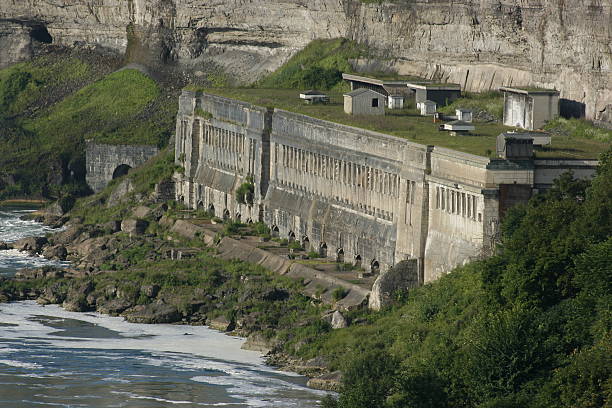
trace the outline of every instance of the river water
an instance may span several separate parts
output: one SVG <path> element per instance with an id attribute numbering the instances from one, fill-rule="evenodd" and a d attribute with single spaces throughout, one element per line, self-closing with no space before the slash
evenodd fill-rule
<path id="1" fill-rule="evenodd" d="M 148 325 L 129 323 L 120 318 L 91 313 L 68 312 L 55 305 L 41 306 L 32 301 L 0 304 L 0 407 L 22 408 L 29 407 L 129 407 L 140 408 L 177 406 L 188 407 L 316 407 L 324 393 L 308 389 L 304 377 L 280 372 L 264 365 L 260 353 L 240 349 L 244 339 L 228 336 L 205 327 L 174 325 Z M 43 234 L 47 229 L 38 223 L 18 220 L 19 216 L 29 210 L 0 208 L 0 241 L 11 241 L 28 236 Z M 50 261 L 9 251 L 0 251 L 0 274 L 12 275 L 17 268 L 43 265 Z"/>

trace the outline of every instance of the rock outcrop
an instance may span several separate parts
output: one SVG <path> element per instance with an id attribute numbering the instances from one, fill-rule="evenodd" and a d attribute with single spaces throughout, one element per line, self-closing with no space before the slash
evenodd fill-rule
<path id="1" fill-rule="evenodd" d="M 0 66 L 29 57 L 32 43 L 51 40 L 54 44 L 106 48 L 125 55 L 128 61 L 174 64 L 197 71 L 211 61 L 244 81 L 250 81 L 277 67 L 313 39 L 346 37 L 367 45 L 385 59 L 357 62 L 358 67 L 380 70 L 394 69 L 400 73 L 459 82 L 468 90 L 479 91 L 497 88 L 501 85 L 534 85 L 561 89 L 562 109 L 595 119 L 610 120 L 612 116 L 612 55 L 609 28 L 612 24 L 612 5 L 610 1 L 577 0 L 570 2 L 563 0 L 524 1 L 514 0 L 487 0 L 376 2 L 318 0 L 306 2 L 258 0 L 254 1 L 228 0 L 207 1 L 201 0 L 101 0 L 92 3 L 84 0 L 45 2 L 34 0 L 13 0 L 0 3 Z"/>
<path id="2" fill-rule="evenodd" d="M 419 286 L 418 260 L 414 259 L 408 259 L 400 262 L 387 271 L 381 273 L 374 283 L 369 298 L 368 305 L 369 309 L 376 310 L 380 310 L 391 303 L 394 292 L 408 290 Z"/>

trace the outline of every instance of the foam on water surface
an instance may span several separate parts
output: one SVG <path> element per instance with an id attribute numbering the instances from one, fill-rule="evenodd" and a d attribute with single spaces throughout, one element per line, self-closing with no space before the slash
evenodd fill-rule
<path id="1" fill-rule="evenodd" d="M 241 349 L 244 339 L 229 336 L 202 326 L 162 325 L 150 325 L 130 323 L 119 317 L 110 317 L 95 313 L 68 312 L 55 305 L 41 306 L 32 301 L 0 304 L 0 340 L 0 392 L 6 380 L 3 371 L 8 371 L 14 378 L 67 383 L 76 388 L 86 387 L 88 383 L 104 384 L 104 388 L 95 387 L 106 398 L 135 401 L 133 406 L 146 407 L 168 406 L 291 407 L 312 407 L 325 393 L 305 388 L 305 380 L 301 377 L 280 372 L 264 365 L 260 353 Z M 75 328 L 75 321 L 89 327 L 97 326 L 113 332 L 113 336 L 96 337 L 97 330 L 91 330 L 92 337 L 71 337 L 71 328 Z M 195 394 L 188 398 L 176 390 L 183 387 Z M 174 376 L 177 384 L 168 387 L 169 375 Z M 84 367 L 82 362 L 90 362 L 94 367 Z M 41 384 L 32 385 L 36 390 Z"/>

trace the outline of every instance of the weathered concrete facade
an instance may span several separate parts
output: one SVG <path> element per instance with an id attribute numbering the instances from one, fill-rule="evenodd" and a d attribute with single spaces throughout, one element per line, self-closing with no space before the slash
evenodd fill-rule
<path id="1" fill-rule="evenodd" d="M 99 192 L 113 179 L 122 175 L 126 174 L 129 169 L 139 166 L 158 153 L 159 149 L 155 146 L 145 145 L 117 145 L 99 144 L 91 142 L 87 142 L 86 151 L 86 180 L 88 184 L 94 192 Z"/>
<path id="2" fill-rule="evenodd" d="M 192 208 L 204 207 L 221 217 L 239 218 L 243 221 L 264 221 L 279 237 L 298 240 L 309 250 L 317 251 L 342 262 L 351 262 L 371 271 L 384 270 L 405 259 L 417 259 L 418 281 L 422 283 L 436 279 L 456 266 L 489 253 L 498 235 L 500 218 L 511 205 L 528 199 L 535 190 L 550 187 L 554 178 L 567 169 L 573 169 L 578 177 L 592 177 L 597 162 L 586 160 L 508 160 L 487 158 L 438 147 L 422 145 L 384 134 L 333 123 L 277 109 L 273 111 L 222 97 L 185 91 L 181 97 L 177 122 L 176 161 L 185 168 L 184 174 L 176 174 L 176 198 Z M 256 188 L 253 203 L 238 203 L 235 191 L 250 175 Z"/>

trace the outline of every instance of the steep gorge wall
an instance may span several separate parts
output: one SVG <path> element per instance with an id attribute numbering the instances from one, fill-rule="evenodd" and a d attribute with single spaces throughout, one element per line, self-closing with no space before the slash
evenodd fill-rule
<path id="1" fill-rule="evenodd" d="M 382 57 L 374 61 L 361 61 L 359 66 L 388 69 L 458 82 L 469 90 L 488 90 L 503 85 L 536 85 L 560 88 L 565 108 L 584 113 L 589 118 L 612 120 L 612 0 L 405 0 L 392 3 L 362 3 L 357 0 L 273 0 L 60 0 L 52 2 L 33 0 L 3 0 L 0 4 L 0 43 L 7 43 L 12 31 L 22 44 L 32 23 L 44 24 L 57 44 L 68 45 L 78 44 L 102 46 L 122 53 L 127 51 L 129 59 L 175 62 L 196 70 L 203 67 L 204 61 L 214 61 L 246 81 L 252 80 L 281 64 L 291 55 L 315 38 L 347 37 L 368 45 Z M 14 60 L 14 53 L 0 52 L 0 66 Z M 10 24 L 22 24 L 23 30 L 7 29 Z"/>

